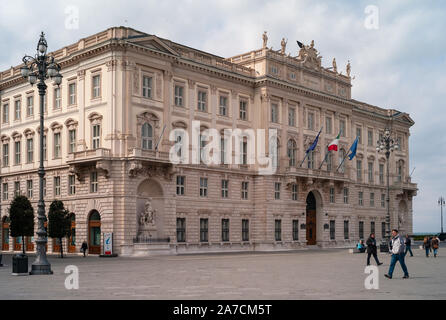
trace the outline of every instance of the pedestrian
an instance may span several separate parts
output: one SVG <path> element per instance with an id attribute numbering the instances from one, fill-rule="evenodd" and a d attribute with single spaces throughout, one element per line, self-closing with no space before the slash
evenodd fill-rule
<path id="1" fill-rule="evenodd" d="M 424 239 L 423 244 L 424 250 L 425 248 L 426 257 L 429 257 L 429 253 L 431 249 L 431 243 L 428 237 L 426 236 Z"/>
<path id="2" fill-rule="evenodd" d="M 366 249 L 364 243 L 365 242 L 361 239 L 357 245 L 357 249 L 360 253 L 364 253 Z"/>
<path id="3" fill-rule="evenodd" d="M 405 244 L 406 248 L 405 252 L 405 256 L 409 250 L 410 254 L 410 256 L 413 257 L 413 254 L 411 248 L 411 240 L 409 236 L 410 235 L 406 235 Z"/>
<path id="4" fill-rule="evenodd" d="M 379 261 L 379 260 L 377 256 L 377 249 L 375 235 L 374 233 L 371 233 L 367 241 L 366 240 L 367 248 L 367 266 L 370 265 L 370 258 L 372 254 L 378 266 L 383 264 Z"/>
<path id="5" fill-rule="evenodd" d="M 86 252 L 88 248 L 88 245 L 86 241 L 84 240 L 81 247 L 81 251 L 83 252 L 83 256 L 86 257 Z"/>
<path id="6" fill-rule="evenodd" d="M 437 257 L 439 245 L 439 241 L 438 237 L 434 236 L 431 243 L 432 245 L 432 247 L 435 259 Z"/>
<path id="7" fill-rule="evenodd" d="M 404 251 L 405 253 L 405 248 L 404 241 L 396 229 L 392 229 L 392 249 L 391 253 L 392 253 L 390 266 L 389 269 L 388 274 L 384 274 L 386 278 L 392 279 L 393 272 L 397 261 L 399 261 L 402 269 L 404 273 L 403 279 L 405 279 L 409 278 L 409 274 L 404 260 L 405 256 Z"/>

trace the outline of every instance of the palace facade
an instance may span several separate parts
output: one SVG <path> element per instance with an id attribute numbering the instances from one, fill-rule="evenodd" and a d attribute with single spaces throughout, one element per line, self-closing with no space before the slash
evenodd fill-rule
<path id="1" fill-rule="evenodd" d="M 412 233 L 412 199 L 418 189 L 409 177 L 409 129 L 414 123 L 407 113 L 380 108 L 351 98 L 350 63 L 345 75 L 338 72 L 335 60 L 332 68 L 324 68 L 314 44 L 302 46 L 296 57 L 286 53 L 286 43 L 279 52 L 268 48 L 266 32 L 263 38 L 263 48 L 229 58 L 224 58 L 125 27 L 114 27 L 79 41 L 52 53 L 62 67 L 63 82 L 59 87 L 47 80 L 48 90 L 45 102 L 45 127 L 39 129 L 39 98 L 37 90 L 20 76 L 20 65 L 0 73 L 1 136 L 1 245 L 3 251 L 15 251 L 26 245 L 28 250 L 34 250 L 34 238 L 27 238 L 25 245 L 9 236 L 8 209 L 15 194 L 25 194 L 33 204 L 37 221 L 39 146 L 39 134 L 45 134 L 45 209 L 55 199 L 62 200 L 72 214 L 73 236 L 61 244 L 70 252 L 78 252 L 83 241 L 88 240 L 91 253 L 101 253 L 103 245 L 102 232 L 113 232 L 114 251 L 121 255 L 164 253 L 272 250 L 287 250 L 315 245 L 323 247 L 349 247 L 375 231 L 378 239 L 384 236 L 386 209 L 386 162 L 384 154 L 376 151 L 377 141 L 388 127 L 401 147 L 390 155 L 390 200 L 391 228 L 397 227 L 404 233 Z M 259 174 L 259 164 L 247 163 L 247 142 L 241 144 L 241 164 L 210 165 L 182 163 L 174 165 L 168 157 L 174 143 L 168 137 L 174 128 L 182 128 L 192 135 L 192 121 L 200 121 L 202 131 L 213 128 L 220 132 L 225 129 L 277 129 L 277 171 L 271 175 Z M 336 169 L 358 135 L 359 141 L 356 157 Z M 340 137 L 338 152 L 332 151 L 323 163 L 326 147 L 339 133 Z M 300 167 L 301 161 L 322 127 L 318 145 Z M 49 239 L 48 252 L 55 252 L 60 244 Z"/>

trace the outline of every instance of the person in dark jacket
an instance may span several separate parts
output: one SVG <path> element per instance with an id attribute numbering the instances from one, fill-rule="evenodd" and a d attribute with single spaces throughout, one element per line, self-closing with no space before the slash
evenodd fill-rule
<path id="1" fill-rule="evenodd" d="M 426 236 L 424 239 L 423 244 L 424 250 L 425 248 L 426 257 L 429 257 L 429 255 L 431 248 L 431 243 L 430 239 Z"/>
<path id="2" fill-rule="evenodd" d="M 405 242 L 406 247 L 405 254 L 406 255 L 408 251 L 410 252 L 410 256 L 413 257 L 413 254 L 411 248 L 411 240 L 409 236 L 410 235 L 406 235 Z"/>
<path id="3" fill-rule="evenodd" d="M 371 233 L 367 241 L 366 240 L 367 248 L 367 265 L 370 265 L 370 258 L 372 254 L 378 266 L 383 264 L 380 262 L 379 261 L 377 255 L 377 247 L 376 243 L 375 234 L 373 233 Z"/>
<path id="4" fill-rule="evenodd" d="M 81 249 L 83 253 L 84 258 L 86 255 L 86 250 L 88 249 L 88 245 L 86 241 L 83 241 L 81 248 Z"/>

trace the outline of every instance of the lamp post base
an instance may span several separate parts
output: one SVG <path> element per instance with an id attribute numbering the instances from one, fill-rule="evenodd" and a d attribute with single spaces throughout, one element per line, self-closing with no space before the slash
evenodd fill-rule
<path id="1" fill-rule="evenodd" d="M 51 265 L 32 265 L 32 269 L 29 274 L 32 275 L 49 275 L 53 274 L 53 271 L 51 269 Z"/>

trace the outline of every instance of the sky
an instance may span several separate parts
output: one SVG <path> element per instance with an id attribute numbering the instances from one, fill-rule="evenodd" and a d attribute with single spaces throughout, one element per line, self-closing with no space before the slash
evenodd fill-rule
<path id="1" fill-rule="evenodd" d="M 346 64 L 350 59 L 353 79 L 352 98 L 385 108 L 391 108 L 409 113 L 415 124 L 410 130 L 410 155 L 409 172 L 413 170 L 412 181 L 418 184 L 418 192 L 413 202 L 414 232 L 440 232 L 440 208 L 437 202 L 440 195 L 446 196 L 446 136 L 443 129 L 446 117 L 445 99 L 446 95 L 446 3 L 442 1 L 414 1 L 406 0 L 368 1 L 262 0 L 154 0 L 92 0 L 48 1 L 13 0 L 0 2 L 0 70 L 5 70 L 20 63 L 24 54 L 33 54 L 41 31 L 45 32 L 50 51 L 58 49 L 113 26 L 126 26 L 223 57 L 228 57 L 260 48 L 262 44 L 262 32 L 268 31 L 268 44 L 278 51 L 282 37 L 288 40 L 287 52 L 295 56 L 298 51 L 296 40 L 308 44 L 313 40 L 322 57 L 322 66 L 329 67 L 333 58 L 336 58 L 338 70 L 344 73 Z"/>

